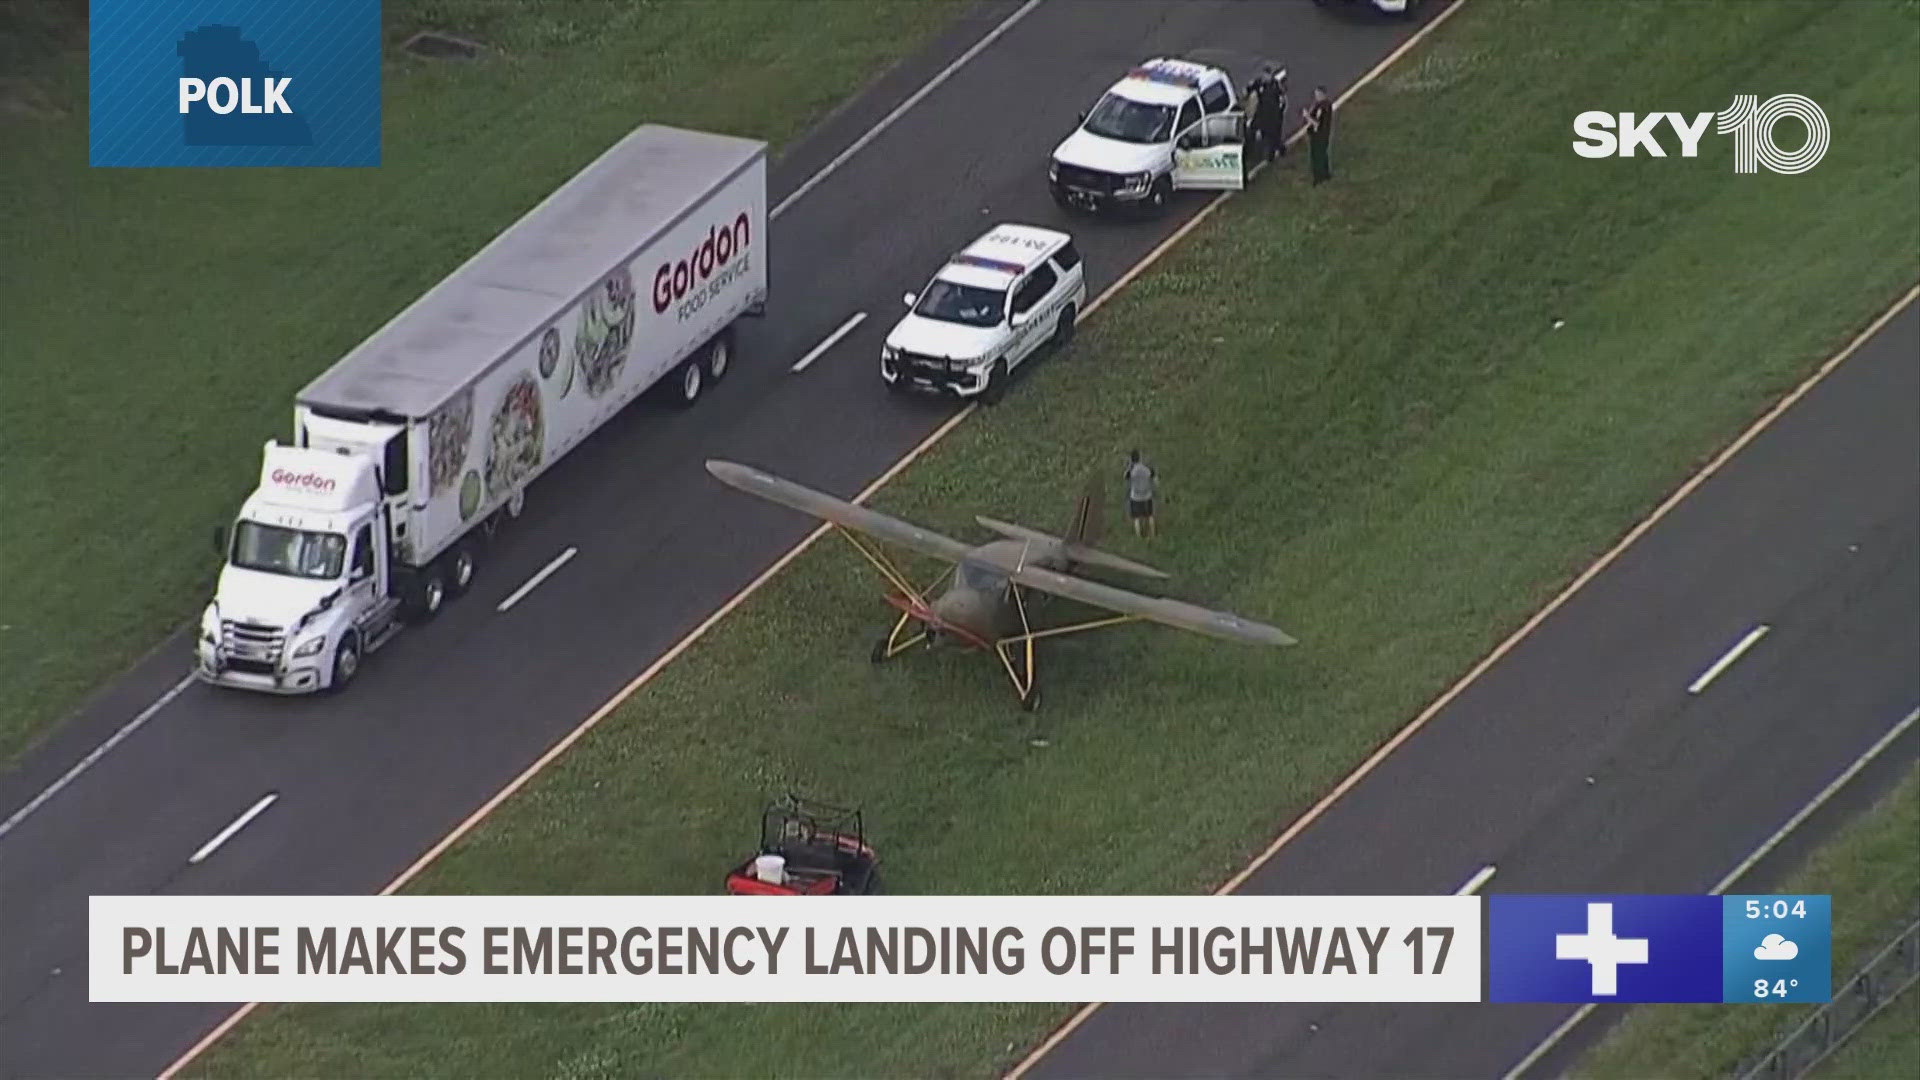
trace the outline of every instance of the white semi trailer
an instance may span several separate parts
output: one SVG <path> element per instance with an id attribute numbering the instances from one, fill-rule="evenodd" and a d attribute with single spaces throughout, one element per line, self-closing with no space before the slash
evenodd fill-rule
<path id="1" fill-rule="evenodd" d="M 294 695 L 342 687 L 353 679 L 364 659 L 406 624 L 429 620 L 473 583 L 482 539 L 524 511 L 526 486 L 641 393 L 653 388 L 688 406 L 728 372 L 736 320 L 762 312 L 767 292 L 767 181 L 764 143 L 649 124 L 632 132 L 304 389 L 295 401 L 293 445 L 266 444 L 258 487 L 216 542 L 226 561 L 197 633 L 197 672 L 213 684 Z"/>

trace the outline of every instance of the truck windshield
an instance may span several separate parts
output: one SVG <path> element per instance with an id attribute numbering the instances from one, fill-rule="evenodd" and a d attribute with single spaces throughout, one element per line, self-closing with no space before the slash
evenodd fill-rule
<path id="1" fill-rule="evenodd" d="M 1084 124 L 1084 130 L 1097 136 L 1135 144 L 1156 144 L 1166 142 L 1170 137 L 1176 111 L 1170 106 L 1141 103 L 1109 92 L 1093 109 Z"/>
<path id="2" fill-rule="evenodd" d="M 344 566 L 347 541 L 341 534 L 304 531 L 242 520 L 236 527 L 232 547 L 231 564 L 242 569 L 313 579 L 328 580 L 338 578 Z"/>
<path id="3" fill-rule="evenodd" d="M 1006 295 L 1004 291 L 966 285 L 935 279 L 916 303 L 913 313 L 926 318 L 984 328 L 999 326 L 1005 310 Z"/>

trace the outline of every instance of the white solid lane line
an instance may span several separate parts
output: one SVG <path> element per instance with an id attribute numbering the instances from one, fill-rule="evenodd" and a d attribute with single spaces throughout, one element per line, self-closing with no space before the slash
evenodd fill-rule
<path id="1" fill-rule="evenodd" d="M 547 578 L 557 571 L 577 554 L 577 548 L 569 547 L 550 562 L 498 605 L 497 612 L 505 612 L 516 604 Z"/>
<path id="2" fill-rule="evenodd" d="M 1920 707 L 1910 712 L 1728 873 L 1710 891 L 1712 895 L 1722 895 L 1778 846 L 1876 758 L 1920 719 Z M 1518 1080 L 1595 1011 L 1596 1005 L 1589 1003 L 1581 1006 L 1524 1058 L 1504 1075 L 1503 1080 Z"/>
<path id="3" fill-rule="evenodd" d="M 1688 687 L 1688 693 L 1697 695 L 1705 689 L 1710 683 L 1735 662 L 1756 643 L 1769 632 L 1770 626 L 1763 624 L 1755 627 Z"/>
<path id="4" fill-rule="evenodd" d="M 200 863 L 236 834 L 256 817 L 277 801 L 278 793 L 268 793 L 194 853 L 188 860 L 190 865 Z"/>
<path id="5" fill-rule="evenodd" d="M 790 367 L 792 372 L 802 371 L 859 325 L 868 316 L 863 312 L 858 312 L 851 317 L 823 341 Z"/>
<path id="6" fill-rule="evenodd" d="M 770 210 L 769 217 L 775 219 L 881 134 L 909 110 L 1005 33 L 1039 5 L 1040 0 L 1028 0 L 883 118 Z"/>
<path id="7" fill-rule="evenodd" d="M 1475 873 L 1455 894 L 1459 896 L 1473 895 L 1489 880 L 1494 876 L 1497 870 L 1496 865 L 1488 864 Z"/>
<path id="8" fill-rule="evenodd" d="M 188 688 L 196 679 L 196 675 L 188 674 L 68 770 L 64 774 L 0 824 L 0 838 L 3 838 L 28 817 L 124 740 L 130 736 Z"/>

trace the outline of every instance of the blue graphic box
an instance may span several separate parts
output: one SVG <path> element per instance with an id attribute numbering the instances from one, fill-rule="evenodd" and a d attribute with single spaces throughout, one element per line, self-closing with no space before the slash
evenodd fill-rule
<path id="1" fill-rule="evenodd" d="M 1830 907 L 1826 896 L 1600 895 L 1489 895 L 1489 1002 L 1657 1002 L 1826 1001 L 1830 987 Z"/>
<path id="2" fill-rule="evenodd" d="M 381 159 L 381 65 L 380 0 L 92 0 L 90 22 L 90 163 L 110 167 L 374 167 Z"/>
<path id="3" fill-rule="evenodd" d="M 1825 1002 L 1830 1000 L 1832 974 L 1830 897 L 1826 895 L 1745 895 L 1724 897 L 1724 1000 L 1728 1002 Z"/>
<path id="4" fill-rule="evenodd" d="M 1626 895 L 1579 896 L 1535 896 L 1494 894 L 1489 897 L 1489 998 L 1493 1002 L 1721 1002 L 1722 905 L 1719 897 Z"/>

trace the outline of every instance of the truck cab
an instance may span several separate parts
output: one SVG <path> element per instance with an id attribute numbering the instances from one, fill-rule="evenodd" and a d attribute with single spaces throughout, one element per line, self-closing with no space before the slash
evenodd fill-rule
<path id="1" fill-rule="evenodd" d="M 267 443 L 258 487 L 243 505 L 231 530 L 221 530 L 215 538 L 225 558 L 213 600 L 203 612 L 196 649 L 198 675 L 215 684 L 279 693 L 301 694 L 341 687 L 357 674 L 361 658 L 396 629 L 398 601 L 387 502 L 382 490 L 380 459 L 345 448 L 290 447 Z"/>
<path id="2" fill-rule="evenodd" d="M 1066 208 L 1100 211 L 1121 206 L 1160 212 L 1176 190 L 1238 190 L 1244 186 L 1244 113 L 1230 75 L 1221 69 L 1184 60 L 1160 58 L 1142 63 L 1113 85 L 1052 154 L 1048 182 L 1055 202 Z"/>

